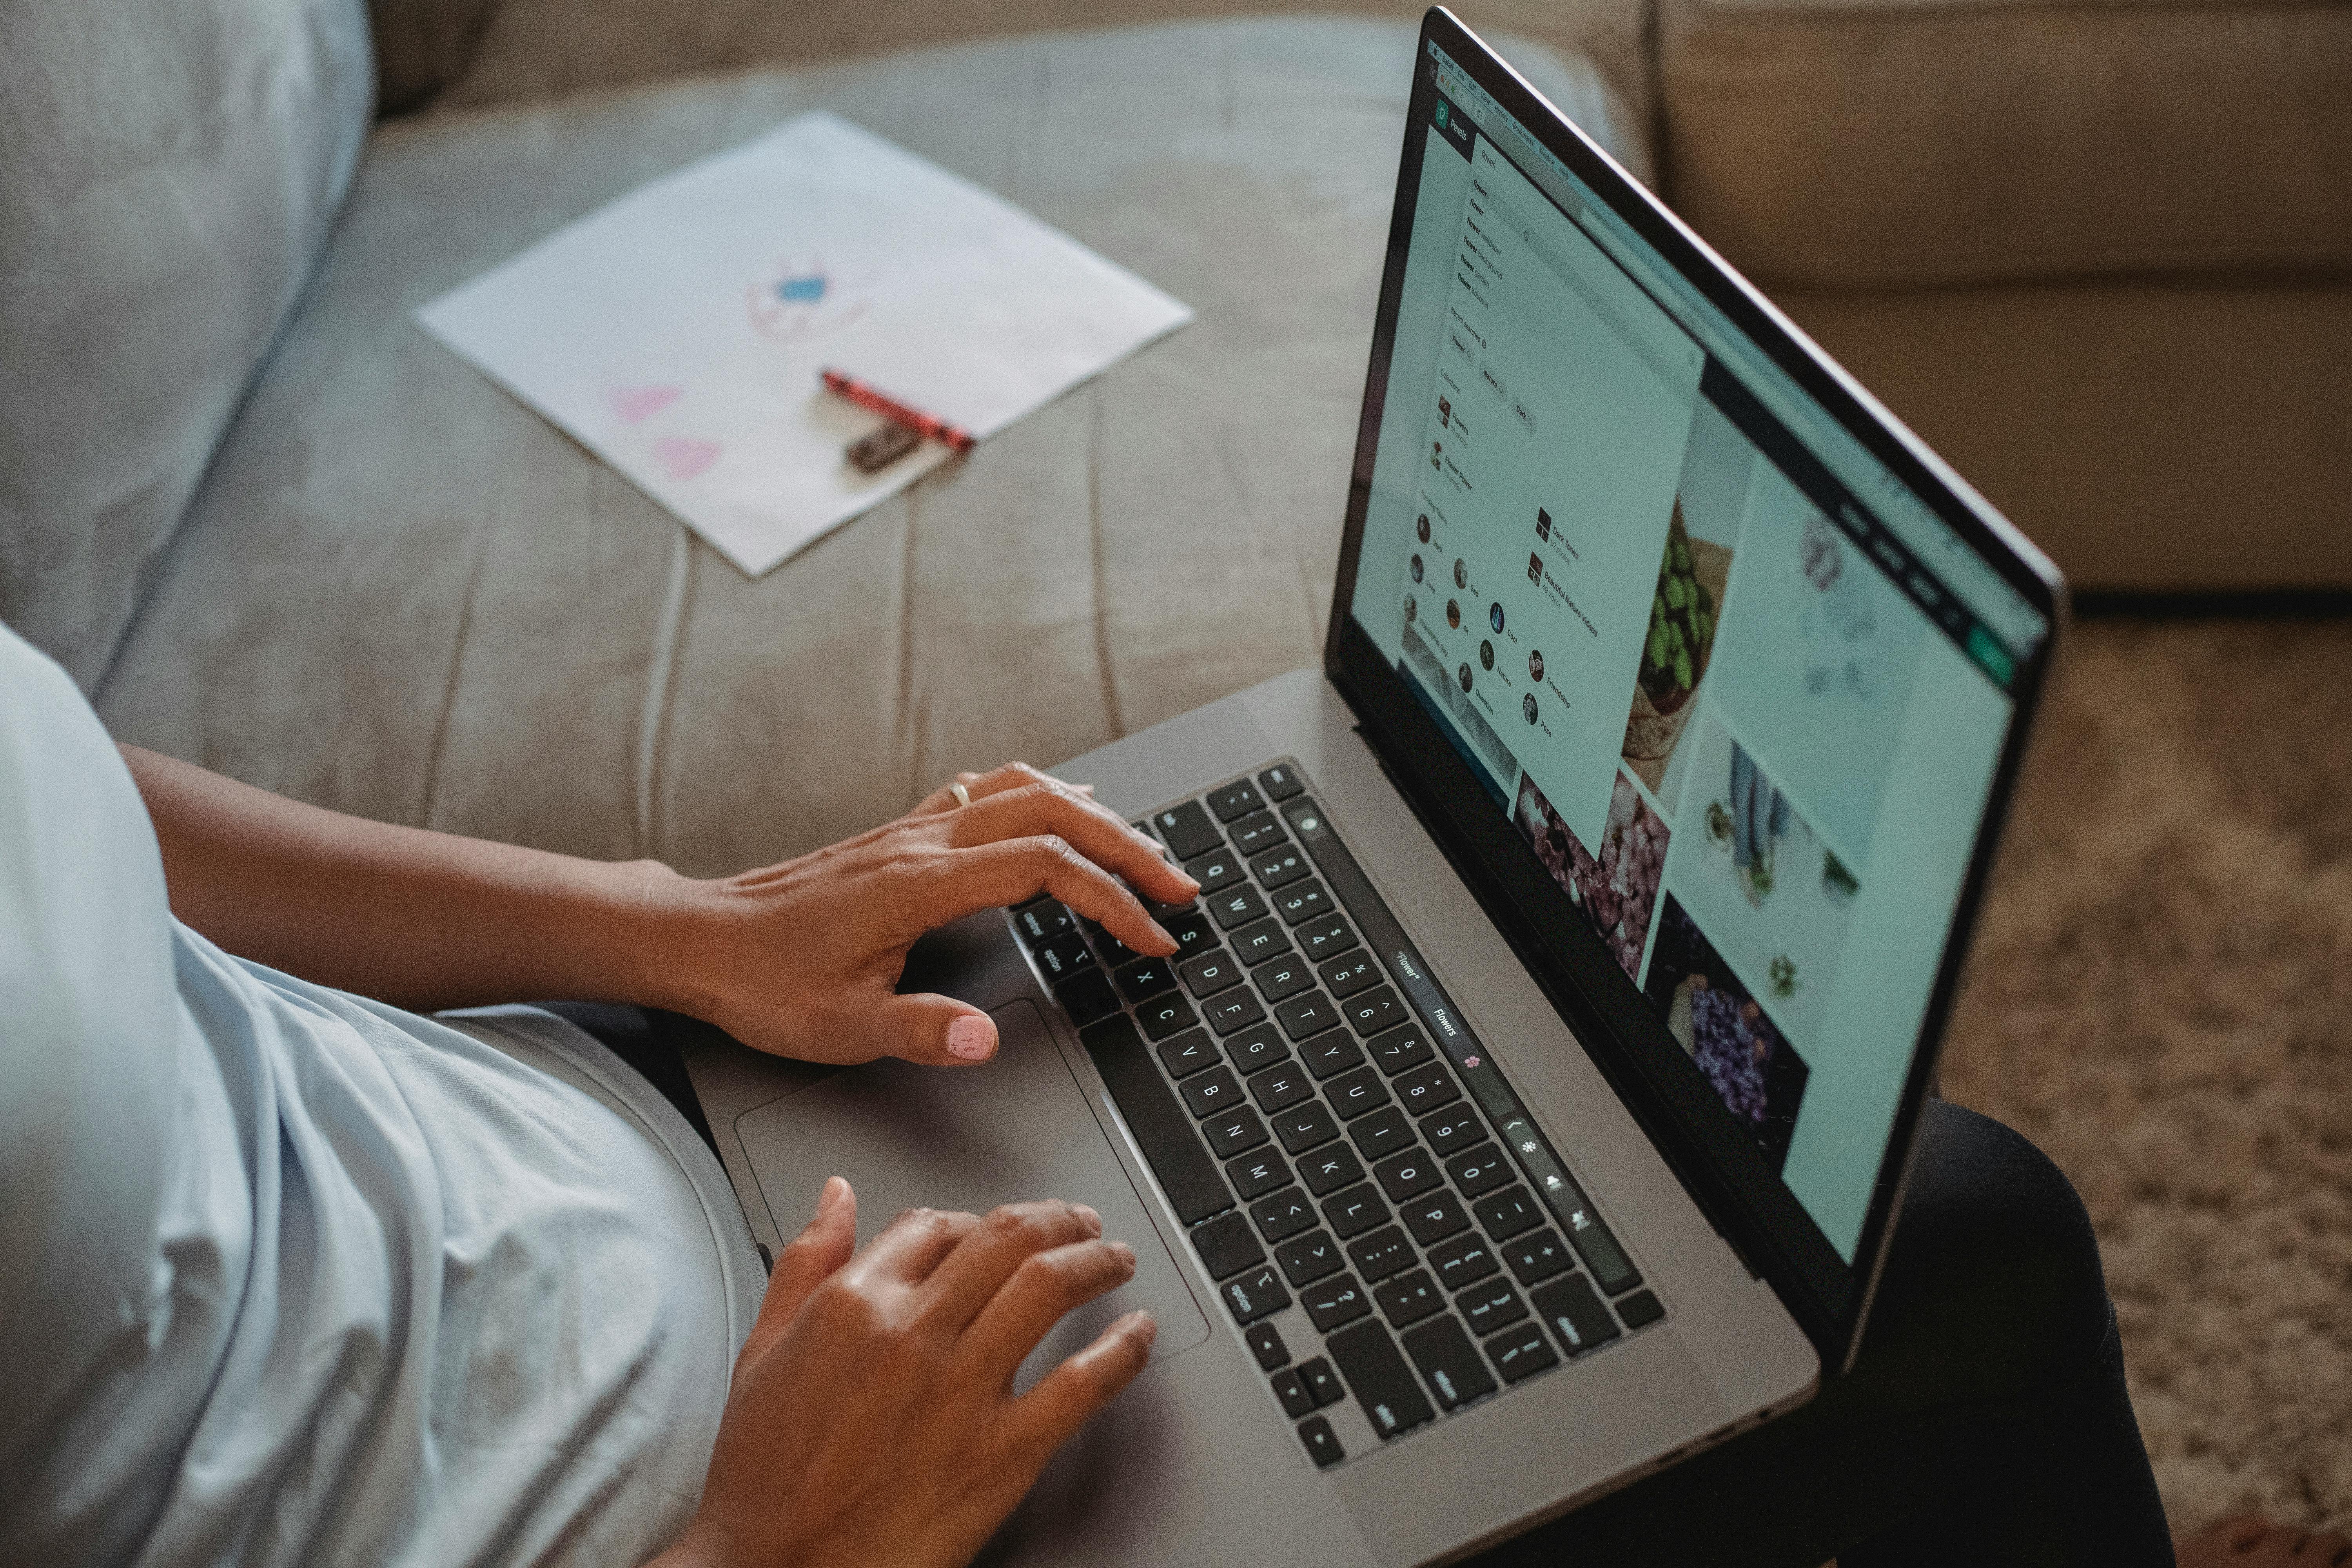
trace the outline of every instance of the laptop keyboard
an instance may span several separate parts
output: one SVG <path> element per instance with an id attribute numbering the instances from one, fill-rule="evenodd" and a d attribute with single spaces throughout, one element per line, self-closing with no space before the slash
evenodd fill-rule
<path id="1" fill-rule="evenodd" d="M 1348 1457 L 1324 1410 L 1352 1396 L 1379 1438 L 1397 1439 L 1663 1320 L 1666 1310 L 1454 1010 L 1315 803 L 1294 763 L 1280 762 L 1139 821 L 1202 887 L 1196 903 L 1154 909 L 1180 947 L 1172 957 L 1142 956 L 1049 898 L 1012 911 L 1013 924 L 1080 1037 L 1310 1459 L 1327 1468 Z"/>

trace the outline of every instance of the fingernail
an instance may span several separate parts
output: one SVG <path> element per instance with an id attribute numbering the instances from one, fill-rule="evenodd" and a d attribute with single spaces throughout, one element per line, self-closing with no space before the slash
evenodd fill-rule
<path id="1" fill-rule="evenodd" d="M 1144 1340 L 1147 1344 L 1156 1339 L 1157 1325 L 1156 1321 L 1148 1311 L 1139 1310 L 1128 1315 L 1122 1321 L 1123 1327 Z"/>
<path id="2" fill-rule="evenodd" d="M 1136 1265 L 1137 1256 L 1131 1247 L 1122 1242 L 1115 1241 L 1109 1244 L 1112 1254 L 1131 1270 Z"/>
<path id="3" fill-rule="evenodd" d="M 984 1061 L 993 1054 L 996 1044 L 996 1031 L 992 1023 L 985 1015 L 964 1015 L 950 1024 L 947 1035 L 947 1047 L 950 1054 L 961 1059 L 971 1061 Z"/>
<path id="4" fill-rule="evenodd" d="M 1071 1211 L 1094 1236 L 1101 1235 L 1102 1224 L 1098 1212 L 1089 1205 L 1082 1204 L 1071 1205 Z"/>
<path id="5" fill-rule="evenodd" d="M 1175 939 L 1158 921 L 1151 921 L 1151 931 L 1160 941 L 1168 944 L 1172 950 L 1176 945 Z"/>

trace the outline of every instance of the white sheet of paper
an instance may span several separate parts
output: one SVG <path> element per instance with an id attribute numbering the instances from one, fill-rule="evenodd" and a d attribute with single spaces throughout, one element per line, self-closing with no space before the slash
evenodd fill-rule
<path id="1" fill-rule="evenodd" d="M 432 336 L 599 455 L 749 574 L 759 576 L 823 533 L 887 499 L 950 456 L 934 441 L 869 476 L 845 458 L 844 446 L 884 422 L 821 387 L 819 371 L 832 365 L 983 439 L 1193 317 L 1191 309 L 997 196 L 827 112 L 814 112 L 638 188 L 420 309 L 416 321 Z"/>

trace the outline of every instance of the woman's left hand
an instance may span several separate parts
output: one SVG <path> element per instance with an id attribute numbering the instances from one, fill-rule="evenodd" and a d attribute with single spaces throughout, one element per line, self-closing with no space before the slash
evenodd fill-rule
<path id="1" fill-rule="evenodd" d="M 898 820 L 794 860 L 715 881 L 677 883 L 654 925 L 661 952 L 644 955 L 669 991 L 662 1004 L 704 1019 L 762 1051 L 810 1061 L 849 1064 L 892 1055 L 922 1064 L 970 1066 L 989 1059 L 998 1045 L 994 1024 L 982 1009 L 943 995 L 895 994 L 909 947 L 925 932 L 976 911 L 1049 893 L 1141 954 L 1172 954 L 1176 945 L 1136 895 L 1170 904 L 1195 898 L 1199 885 L 1164 860 L 1156 845 L 1077 788 L 1016 762 L 983 774 L 961 773 L 971 805 L 943 787 Z"/>

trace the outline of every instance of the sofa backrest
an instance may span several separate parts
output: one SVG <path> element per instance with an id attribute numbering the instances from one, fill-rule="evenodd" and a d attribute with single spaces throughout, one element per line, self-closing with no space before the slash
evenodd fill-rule
<path id="1" fill-rule="evenodd" d="M 369 125 L 372 87 L 368 22 L 360 0 L 0 0 L 0 617 L 62 662 L 88 691 L 95 689 L 246 387 L 302 287 L 348 187 Z"/>

